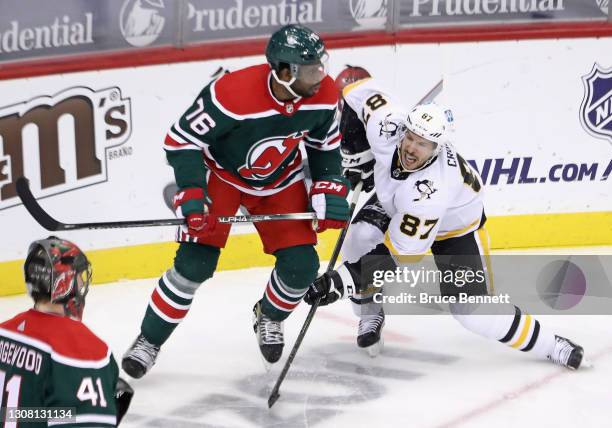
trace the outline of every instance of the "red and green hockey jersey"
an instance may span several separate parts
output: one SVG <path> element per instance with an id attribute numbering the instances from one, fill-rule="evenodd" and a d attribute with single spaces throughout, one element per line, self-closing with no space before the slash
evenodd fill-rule
<path id="1" fill-rule="evenodd" d="M 40 407 L 49 409 L 58 408 L 75 408 L 76 414 L 71 424 L 57 419 L 52 426 L 69 427 L 116 427 L 116 405 L 114 396 L 118 375 L 118 368 L 108 346 L 81 322 L 62 316 L 45 313 L 32 309 L 0 324 L 0 408 Z M 38 423 L 17 423 L 16 427 L 47 427 L 47 421 Z"/>
<path id="2" fill-rule="evenodd" d="M 207 85 L 200 93 L 193 104 L 171 128 L 166 137 L 164 146 L 169 163 L 174 168 L 177 184 L 180 188 L 201 187 L 207 168 L 223 180 L 244 192 L 261 196 L 273 194 L 303 178 L 300 142 L 304 143 L 313 179 L 341 173 L 339 145 L 340 135 L 337 120 L 337 90 L 332 79 L 328 76 L 322 81 L 319 91 L 313 96 L 282 103 L 273 96 L 270 84 L 271 70 L 267 63 L 242 69 L 225 75 Z"/>

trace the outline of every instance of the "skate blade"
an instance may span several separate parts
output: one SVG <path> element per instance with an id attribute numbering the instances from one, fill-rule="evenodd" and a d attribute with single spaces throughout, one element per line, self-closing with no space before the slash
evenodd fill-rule
<path id="1" fill-rule="evenodd" d="M 261 359 L 265 372 L 268 373 L 271 371 L 273 364 L 268 362 L 262 355 L 261 358 Z"/>
<path id="2" fill-rule="evenodd" d="M 366 348 L 365 349 L 368 355 L 372 358 L 374 358 L 378 356 L 382 351 L 384 347 L 384 338 L 381 336 L 380 340 L 376 343 Z"/>
<path id="3" fill-rule="evenodd" d="M 579 367 L 578 368 L 579 370 L 586 369 L 590 369 L 594 367 L 594 366 L 591 360 L 590 361 L 587 357 L 583 356 L 583 358 Z"/>

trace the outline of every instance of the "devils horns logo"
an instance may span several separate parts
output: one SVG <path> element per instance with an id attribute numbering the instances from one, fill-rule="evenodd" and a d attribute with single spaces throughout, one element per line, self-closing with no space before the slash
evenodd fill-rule
<path id="1" fill-rule="evenodd" d="M 157 39 L 163 30 L 166 18 L 163 16 L 165 7 L 163 0 L 124 0 L 120 13 L 120 29 L 126 41 L 130 44 L 137 47 L 141 47 L 149 45 Z"/>
<path id="2" fill-rule="evenodd" d="M 597 138 L 607 139 L 612 143 L 612 68 L 605 69 L 595 63 L 590 73 L 582 77 L 584 88 L 584 95 L 580 110 L 580 120 L 583 127 L 588 133 Z"/>
<path id="3" fill-rule="evenodd" d="M 252 146 L 247 155 L 246 163 L 238 171 L 241 176 L 246 179 L 263 180 L 271 175 L 288 159 L 290 155 L 294 154 L 301 140 L 306 134 L 305 130 L 300 132 L 296 132 L 288 136 L 277 136 L 264 139 L 259 141 Z"/>

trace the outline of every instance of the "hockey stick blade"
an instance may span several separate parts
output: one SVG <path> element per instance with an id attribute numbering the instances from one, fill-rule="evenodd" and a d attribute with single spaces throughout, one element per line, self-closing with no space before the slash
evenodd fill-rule
<path id="1" fill-rule="evenodd" d="M 280 397 L 280 388 L 298 351 L 304 337 L 318 308 L 321 298 L 317 298 L 311 307 L 305 321 L 283 368 L 272 390 L 268 399 L 268 407 L 271 408 Z M 363 186 L 363 182 L 359 182 L 355 188 L 349 208 L 349 220 L 346 225 L 342 230 L 338 238 L 327 267 L 326 272 L 333 270 L 341 248 L 347 233 L 350 222 L 357 204 Z"/>
<path id="2" fill-rule="evenodd" d="M 29 187 L 29 181 L 24 177 L 19 177 L 16 181 L 16 191 L 25 208 L 38 223 L 45 229 L 51 231 L 64 230 L 59 222 L 46 213 L 34 197 Z"/>

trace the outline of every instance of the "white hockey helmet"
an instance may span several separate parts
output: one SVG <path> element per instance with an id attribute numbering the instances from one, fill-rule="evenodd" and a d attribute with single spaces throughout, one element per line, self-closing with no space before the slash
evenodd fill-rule
<path id="1" fill-rule="evenodd" d="M 450 135 L 452 131 L 453 117 L 451 110 L 445 109 L 434 103 L 428 103 L 415 106 L 408 114 L 405 121 L 405 127 L 400 135 L 398 146 L 399 151 L 407 129 L 419 136 L 435 144 L 435 148 L 429 160 L 427 161 L 417 169 L 411 170 L 404 168 L 409 172 L 413 172 L 422 169 L 430 163 L 439 153 L 444 145 L 450 141 Z"/>

